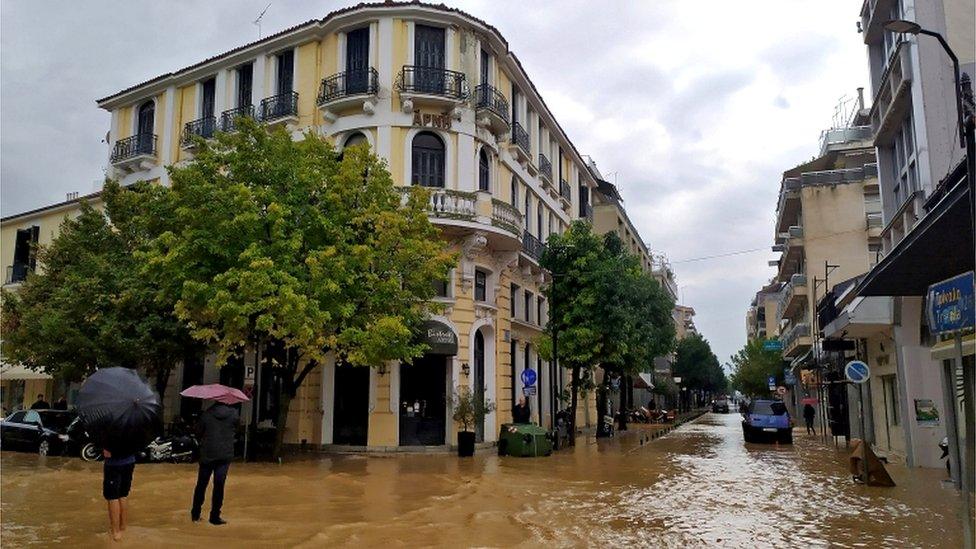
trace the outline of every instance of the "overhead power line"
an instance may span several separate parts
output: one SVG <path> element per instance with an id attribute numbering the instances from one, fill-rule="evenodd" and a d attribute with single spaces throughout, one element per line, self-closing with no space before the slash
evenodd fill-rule
<path id="1" fill-rule="evenodd" d="M 693 262 L 731 256 L 757 252 L 765 250 L 769 250 L 770 246 L 762 246 L 764 247 L 736 251 L 713 255 L 672 261 L 672 264 Z"/>

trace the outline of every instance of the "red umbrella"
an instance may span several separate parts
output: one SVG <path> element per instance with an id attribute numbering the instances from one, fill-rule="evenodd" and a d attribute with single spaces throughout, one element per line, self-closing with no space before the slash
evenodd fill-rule
<path id="1" fill-rule="evenodd" d="M 807 405 L 805 404 L 816 405 L 818 401 L 814 398 L 810 397 L 806 397 L 801 400 L 801 404 Z"/>
<path id="2" fill-rule="evenodd" d="M 215 400 L 222 403 L 230 405 L 248 401 L 251 399 L 241 391 L 235 388 L 229 387 L 219 384 L 209 384 L 205 385 L 195 385 L 183 390 L 180 394 L 186 397 Z"/>

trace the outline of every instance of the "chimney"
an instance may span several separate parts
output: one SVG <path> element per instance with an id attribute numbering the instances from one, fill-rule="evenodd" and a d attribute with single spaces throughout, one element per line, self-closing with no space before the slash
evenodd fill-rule
<path id="1" fill-rule="evenodd" d="M 74 192 L 70 192 L 66 193 L 66 201 L 70 201 L 75 200 L 77 199 L 79 195 L 79 191 L 72 191 Z"/>
<path id="2" fill-rule="evenodd" d="M 864 101 L 864 89 L 863 87 L 859 87 L 857 88 L 858 100 L 858 105 L 859 111 L 864 109 L 865 108 Z"/>

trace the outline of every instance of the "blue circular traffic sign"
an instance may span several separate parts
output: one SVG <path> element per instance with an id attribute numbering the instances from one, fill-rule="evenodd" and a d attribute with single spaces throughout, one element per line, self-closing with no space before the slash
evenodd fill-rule
<path id="1" fill-rule="evenodd" d="M 870 378 L 870 368 L 864 361 L 854 360 L 847 363 L 844 370 L 846 379 L 854 383 L 864 383 Z"/>
<path id="2" fill-rule="evenodd" d="M 523 370 L 521 374 L 521 378 L 523 385 L 528 387 L 534 385 L 536 381 L 537 377 L 536 373 L 532 368 L 528 368 Z"/>

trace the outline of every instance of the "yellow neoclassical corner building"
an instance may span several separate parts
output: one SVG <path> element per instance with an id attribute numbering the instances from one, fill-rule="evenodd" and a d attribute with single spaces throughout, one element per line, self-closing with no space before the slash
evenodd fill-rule
<path id="1" fill-rule="evenodd" d="M 541 360 L 536 347 L 549 311 L 541 290 L 548 276 L 538 265 L 546 238 L 578 218 L 592 219 L 591 195 L 599 183 L 553 116 L 506 41 L 494 27 L 463 12 L 439 5 L 387 2 L 343 9 L 104 97 L 96 103 L 111 114 L 106 173 L 124 185 L 146 180 L 169 184 L 165 167 L 193 159 L 192 136 L 210 137 L 217 131 L 234 131 L 234 119 L 247 115 L 267 125 L 281 125 L 297 139 L 308 130 L 330 138 L 338 148 L 365 141 L 387 163 L 397 186 L 420 185 L 431 188 L 430 217 L 460 259 L 447 283 L 435 283 L 444 313 L 429 320 L 426 332 L 432 351 L 411 365 L 392 364 L 372 369 L 352 369 L 329 363 L 317 369 L 301 388 L 288 417 L 286 441 L 316 446 L 345 445 L 384 450 L 408 446 L 445 447 L 455 442 L 457 429 L 451 418 L 451 396 L 458 386 L 471 386 L 498 406 L 477 429 L 478 441 L 494 442 L 501 424 L 510 421 L 513 401 L 526 392 L 534 421 L 551 426 L 555 412 L 564 406 L 557 397 L 569 383 L 568 373 Z M 200 382 L 255 383 L 260 396 L 254 403 L 257 425 L 270 426 L 276 416 L 276 370 L 268 369 L 244 380 L 248 355 L 219 369 L 210 356 L 190 359 L 176 368 L 165 400 L 168 415 L 191 413 L 196 403 L 179 401 L 179 389 Z M 5 286 L 14 289 L 35 266 L 31 249 L 52 239 L 63 216 L 77 213 L 77 196 L 64 203 L 7 217 L 2 220 L 2 259 L 7 269 Z M 15 396 L 27 390 L 14 369 L 3 380 L 5 407 L 17 406 Z M 587 425 L 596 417 L 592 398 L 580 409 L 578 425 Z M 520 375 L 530 367 L 539 379 L 527 392 Z M 61 391 L 48 381 L 45 391 Z M 97 193 L 82 198 L 97 202 Z"/>

